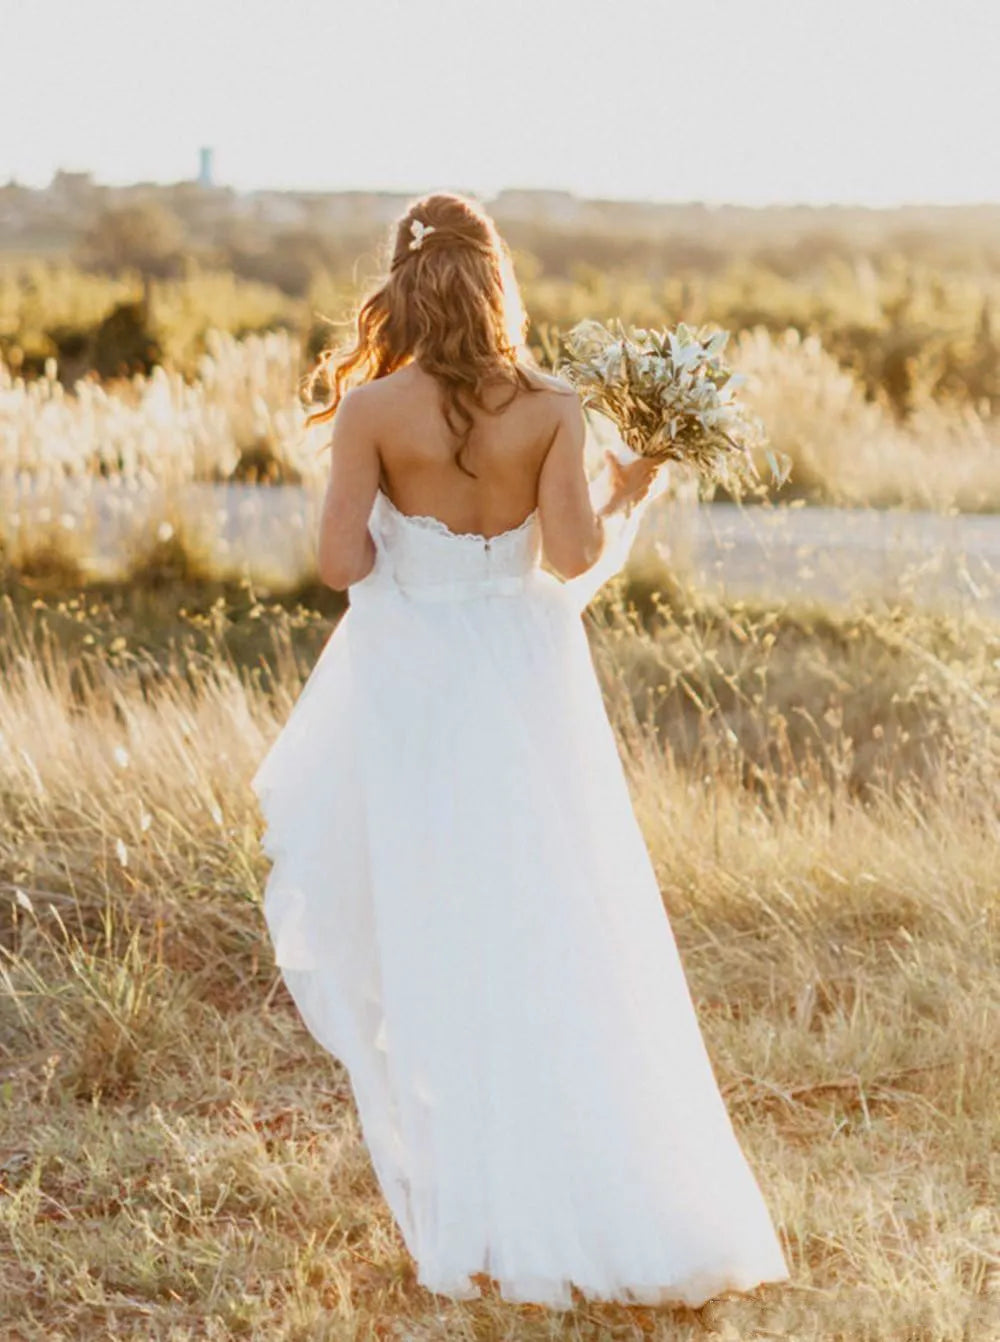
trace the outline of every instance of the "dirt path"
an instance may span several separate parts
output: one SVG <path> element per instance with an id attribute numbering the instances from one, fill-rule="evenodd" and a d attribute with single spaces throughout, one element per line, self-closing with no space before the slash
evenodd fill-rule
<path id="1" fill-rule="evenodd" d="M 730 504 L 697 505 L 663 502 L 645 520 L 638 544 L 657 547 L 669 564 L 698 585 L 738 597 L 770 597 L 843 604 L 860 596 L 912 600 L 931 606 L 975 608 L 1000 617 L 1000 516 L 911 513 L 807 507 L 742 509 Z"/>
<path id="2" fill-rule="evenodd" d="M 858 596 L 914 599 L 923 604 L 978 609 L 1000 617 L 1000 515 L 946 515 L 809 507 L 759 508 L 660 500 L 645 518 L 635 550 L 654 545 L 678 574 L 700 586 L 738 597 L 766 597 L 830 603 L 848 602 Z M 34 496 L 29 486 L 15 497 L 0 496 L 0 509 L 6 517 L 15 514 L 30 535 L 35 528 L 63 528 L 95 576 L 119 572 L 131 548 L 147 543 L 167 525 L 185 531 L 188 542 L 211 556 L 212 567 L 249 572 L 263 584 L 292 583 L 311 568 L 320 496 L 299 487 L 269 488 L 234 485 L 185 485 L 170 500 L 156 491 L 93 478 Z"/>

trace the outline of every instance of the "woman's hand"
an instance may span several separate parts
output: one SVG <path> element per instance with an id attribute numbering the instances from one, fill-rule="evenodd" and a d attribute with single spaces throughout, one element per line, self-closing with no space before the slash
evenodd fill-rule
<path id="1" fill-rule="evenodd" d="M 597 512 L 600 517 L 624 510 L 630 510 L 633 505 L 645 497 L 663 461 L 647 457 L 642 457 L 623 463 L 609 449 L 604 454 L 608 476 L 609 488 L 607 497 Z"/>

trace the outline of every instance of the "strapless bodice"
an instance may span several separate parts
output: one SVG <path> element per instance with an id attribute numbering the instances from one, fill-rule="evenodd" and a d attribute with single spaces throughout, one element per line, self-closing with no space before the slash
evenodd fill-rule
<path id="1" fill-rule="evenodd" d="M 467 596 L 515 594 L 523 591 L 539 571 L 541 555 L 540 522 L 536 508 L 517 526 L 490 538 L 481 534 L 454 532 L 437 517 L 408 515 L 397 508 L 382 490 L 377 491 L 369 525 L 379 553 L 373 575 L 379 582 L 388 580 L 405 593 L 421 600 L 454 600 Z"/>

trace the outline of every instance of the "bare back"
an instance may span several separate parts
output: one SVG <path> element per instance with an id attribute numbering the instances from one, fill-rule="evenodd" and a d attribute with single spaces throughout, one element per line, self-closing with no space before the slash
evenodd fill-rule
<path id="1" fill-rule="evenodd" d="M 499 384 L 486 392 L 499 413 L 474 410 L 473 428 L 463 459 L 473 476 L 464 472 L 455 460 L 455 438 L 445 418 L 439 382 L 414 362 L 393 373 L 349 389 L 336 411 L 331 442 L 331 467 L 320 525 L 318 564 L 322 580 L 339 591 L 362 579 L 375 563 L 375 547 L 367 526 L 374 499 L 380 488 L 399 511 L 413 516 L 433 516 L 453 532 L 492 537 L 519 527 L 537 508 L 545 563 L 564 578 L 576 576 L 595 562 L 603 547 L 603 525 L 593 506 L 585 462 L 585 421 L 579 396 L 567 382 L 526 366 L 525 370 L 540 390 L 522 390 L 511 400 L 509 384 Z M 620 480 L 602 508 L 605 513 L 648 488 L 650 471 L 642 458 L 639 471 L 619 466 Z"/>
<path id="2" fill-rule="evenodd" d="M 380 459 L 380 486 L 400 510 L 413 515 L 433 515 L 454 531 L 494 535 L 520 524 L 538 504 L 540 472 L 546 455 L 566 410 L 564 385 L 537 370 L 526 370 L 542 391 L 520 392 L 496 415 L 474 409 L 474 426 L 462 460 L 475 477 L 463 472 L 455 460 L 455 439 L 444 418 L 439 383 L 414 362 L 395 373 L 367 385 Z M 509 386 L 497 386 L 487 392 L 487 404 L 500 405 L 510 397 Z"/>

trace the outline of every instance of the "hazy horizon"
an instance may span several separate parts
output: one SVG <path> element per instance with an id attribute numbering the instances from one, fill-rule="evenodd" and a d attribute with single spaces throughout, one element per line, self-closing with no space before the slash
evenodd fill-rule
<path id="1" fill-rule="evenodd" d="M 387 191 L 413 195 L 434 189 L 459 189 L 490 198 L 503 189 L 565 190 L 580 198 L 673 204 L 873 207 L 992 204 L 1000 201 L 1000 160 L 992 130 L 1000 121 L 1000 16 L 987 0 L 956 0 L 944 17 L 932 0 L 843 0 L 837 7 L 814 0 L 756 0 L 751 8 L 720 0 L 605 3 L 597 0 L 511 0 L 507 5 L 446 0 L 425 8 L 395 0 L 290 0 L 277 23 L 266 0 L 247 0 L 234 23 L 231 9 L 175 0 L 168 11 L 141 10 L 121 0 L 54 0 L 48 7 L 8 9 L 8 100 L 28 112 L 29 133 L 0 147 L 0 180 L 44 188 L 56 170 L 89 171 L 103 185 L 174 184 L 195 179 L 199 146 L 213 147 L 215 183 L 238 190 Z"/>
<path id="2" fill-rule="evenodd" d="M 218 189 L 230 188 L 239 194 L 258 192 L 396 195 L 415 197 L 437 189 L 467 192 L 482 199 L 492 199 L 507 191 L 566 193 L 583 202 L 685 207 L 700 206 L 710 209 L 743 209 L 756 211 L 805 209 L 864 210 L 955 209 L 1000 208 L 1000 199 L 975 199 L 950 201 L 907 199 L 876 203 L 865 201 L 787 199 L 754 201 L 722 198 L 715 200 L 624 195 L 592 195 L 569 187 L 526 185 L 516 182 L 503 183 L 496 189 L 484 192 L 460 183 L 434 183 L 411 188 L 373 184 L 349 185 L 276 185 L 265 182 L 242 186 L 220 180 L 217 172 L 212 185 Z M 112 181 L 100 177 L 84 165 L 58 164 L 57 169 L 69 172 L 91 172 L 95 185 L 114 189 L 144 186 L 166 189 L 195 182 L 197 175 L 197 160 L 194 169 L 188 176 L 174 179 L 145 177 Z M 16 176 L 0 181 L 0 187 L 10 183 L 30 189 L 45 189 L 52 181 L 28 182 Z"/>

